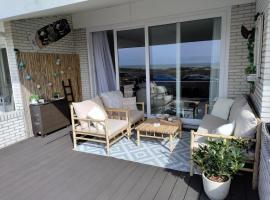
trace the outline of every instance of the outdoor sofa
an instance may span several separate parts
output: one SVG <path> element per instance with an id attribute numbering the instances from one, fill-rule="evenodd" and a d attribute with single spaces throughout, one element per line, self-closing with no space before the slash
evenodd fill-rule
<path id="1" fill-rule="evenodd" d="M 258 117 L 256 113 L 251 100 L 247 97 L 242 96 L 234 100 L 228 99 L 219 99 L 214 105 L 211 114 L 206 114 L 203 118 L 201 123 L 197 131 L 191 130 L 191 140 L 190 149 L 191 151 L 190 174 L 193 175 L 194 168 L 194 164 L 192 158 L 193 153 L 195 149 L 199 147 L 199 145 L 206 145 L 208 139 L 214 139 L 218 138 L 229 139 L 245 139 L 249 141 L 249 147 L 246 153 L 246 165 L 240 170 L 253 173 L 252 185 L 254 190 L 257 186 L 258 176 L 258 170 L 260 150 L 261 130 L 261 121 Z"/>

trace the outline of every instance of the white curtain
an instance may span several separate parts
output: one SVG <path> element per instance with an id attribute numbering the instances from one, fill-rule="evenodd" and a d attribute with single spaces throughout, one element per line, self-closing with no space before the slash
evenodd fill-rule
<path id="1" fill-rule="evenodd" d="M 213 30 L 212 45 L 211 52 L 212 56 L 211 57 L 210 76 L 209 96 L 209 102 L 210 106 L 214 103 L 219 95 L 219 71 L 220 65 L 220 53 L 221 29 L 221 19 L 219 18 L 215 18 L 214 21 L 213 26 Z"/>
<path id="2" fill-rule="evenodd" d="M 107 36 L 106 31 L 101 31 L 103 32 L 94 32 L 92 35 L 93 48 L 94 64 L 95 70 L 96 88 L 97 94 L 101 94 L 100 93 L 109 91 L 116 90 L 116 80 L 113 62 L 112 63 L 112 58 L 110 50 Z"/>

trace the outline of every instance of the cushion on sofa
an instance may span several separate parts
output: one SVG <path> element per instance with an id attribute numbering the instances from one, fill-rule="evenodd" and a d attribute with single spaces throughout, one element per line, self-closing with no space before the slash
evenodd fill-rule
<path id="1" fill-rule="evenodd" d="M 257 124 L 257 120 L 256 117 L 253 112 L 248 103 L 246 103 L 241 109 L 236 119 L 236 125 L 234 133 L 234 135 L 238 137 L 249 138 L 254 138 L 255 136 Z"/>
<path id="2" fill-rule="evenodd" d="M 130 97 L 128 98 L 123 98 L 123 108 L 125 109 L 134 110 L 138 110 L 137 107 L 136 101 L 136 97 Z"/>
<path id="3" fill-rule="evenodd" d="M 99 106 L 98 104 L 93 101 L 89 102 L 90 105 L 89 106 L 90 108 L 87 115 L 88 118 L 99 121 L 103 121 L 108 118 L 108 116 L 106 112 L 103 107 Z M 97 129 L 103 130 L 105 125 L 104 122 L 93 122 L 94 127 L 99 128 Z"/>
<path id="4" fill-rule="evenodd" d="M 100 97 L 98 96 L 94 97 L 96 98 L 91 99 L 92 101 L 96 103 L 103 108 L 104 108 L 103 102 L 102 101 Z"/>
<path id="5" fill-rule="evenodd" d="M 229 116 L 229 121 L 231 122 L 236 120 L 237 116 L 238 116 L 240 111 L 242 108 L 247 102 L 246 98 L 243 96 L 236 98 L 233 104 L 232 105 Z"/>
<path id="6" fill-rule="evenodd" d="M 78 118 L 87 118 L 87 115 L 92 106 L 91 102 L 93 101 L 90 100 L 86 100 L 81 102 L 75 102 L 77 103 L 73 102 L 72 104 L 74 108 L 74 110 Z M 82 127 L 86 127 L 88 126 L 88 122 L 87 121 L 79 120 L 80 123 Z"/>
<path id="7" fill-rule="evenodd" d="M 231 136 L 233 134 L 235 127 L 235 123 L 233 120 L 233 122 L 219 126 L 214 132 L 216 133 L 214 134 L 217 134 L 225 136 Z"/>
<path id="8" fill-rule="evenodd" d="M 225 120 L 227 120 L 228 119 L 231 107 L 234 101 L 232 99 L 220 98 L 219 98 L 214 105 L 212 110 L 211 115 L 213 115 L 217 117 L 219 117 Z"/>
<path id="9" fill-rule="evenodd" d="M 129 113 L 129 119 L 132 125 L 133 124 L 137 122 L 143 118 L 144 118 L 144 114 L 143 111 L 135 110 L 131 110 Z"/>
<path id="10" fill-rule="evenodd" d="M 128 124 L 129 123 L 125 120 L 109 119 L 108 120 L 108 133 L 107 131 L 109 138 L 111 138 L 115 136 L 115 135 L 119 134 L 120 130 L 127 128 Z M 83 131 L 89 131 L 91 133 L 103 135 L 105 135 L 105 132 L 103 128 L 101 129 L 96 128 L 95 126 L 91 125 L 92 126 L 84 127 L 80 126 L 76 127 L 76 130 Z"/>
<path id="11" fill-rule="evenodd" d="M 223 125 L 228 123 L 228 121 L 218 117 L 214 116 L 215 115 L 206 114 L 203 118 L 201 123 L 198 129 L 197 128 L 197 132 L 204 133 L 215 134 L 216 129 Z M 196 145 L 202 145 L 206 144 L 207 140 L 207 138 L 202 136 L 196 136 L 194 141 Z"/>
<path id="12" fill-rule="evenodd" d="M 203 118 L 201 123 L 197 131 L 203 133 L 214 133 L 216 129 L 223 125 L 228 123 L 228 121 L 223 119 L 219 117 L 213 116 L 215 115 L 206 114 Z"/>
<path id="13" fill-rule="evenodd" d="M 109 92 L 106 92 L 101 94 L 100 96 L 102 100 L 105 107 L 110 108 L 123 108 L 123 95 L 121 91 L 113 91 Z"/>

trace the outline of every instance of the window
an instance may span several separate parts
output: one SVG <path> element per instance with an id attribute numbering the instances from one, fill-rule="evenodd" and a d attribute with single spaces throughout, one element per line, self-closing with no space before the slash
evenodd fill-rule
<path id="1" fill-rule="evenodd" d="M 7 57 L 7 53 L 5 48 L 0 48 L 0 112 L 8 112 L 14 110 L 14 104 L 12 94 L 12 89 L 10 75 L 9 67 Z"/>

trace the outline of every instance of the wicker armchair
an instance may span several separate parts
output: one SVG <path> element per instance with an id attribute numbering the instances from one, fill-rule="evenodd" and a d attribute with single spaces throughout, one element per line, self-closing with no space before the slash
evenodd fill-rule
<path id="1" fill-rule="evenodd" d="M 109 117 L 104 120 L 96 120 L 88 118 L 79 118 L 76 114 L 73 105 L 70 106 L 71 114 L 72 127 L 73 137 L 73 141 L 74 149 L 76 149 L 78 142 L 83 141 L 88 141 L 100 143 L 105 144 L 106 148 L 107 155 L 109 154 L 109 150 L 111 146 L 122 138 L 128 135 L 129 124 L 128 121 L 128 110 L 120 109 L 105 109 Z M 88 126 L 82 126 L 82 122 L 86 122 Z"/>

